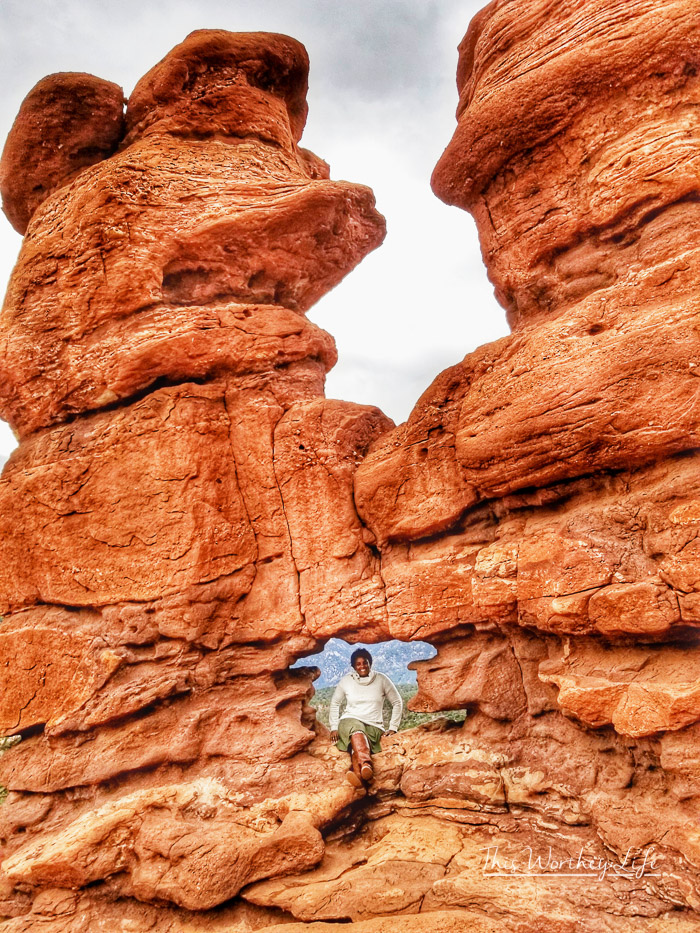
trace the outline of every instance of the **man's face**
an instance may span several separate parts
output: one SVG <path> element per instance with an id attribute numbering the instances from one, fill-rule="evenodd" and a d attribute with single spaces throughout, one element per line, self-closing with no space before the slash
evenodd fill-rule
<path id="1" fill-rule="evenodd" d="M 355 661 L 353 666 L 359 676 L 364 677 L 368 676 L 370 669 L 370 664 L 365 657 L 358 657 Z"/>

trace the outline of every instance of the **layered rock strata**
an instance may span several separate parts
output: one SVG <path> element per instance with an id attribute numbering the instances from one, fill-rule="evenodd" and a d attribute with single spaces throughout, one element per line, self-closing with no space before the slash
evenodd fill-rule
<path id="1" fill-rule="evenodd" d="M 451 708 L 456 701 L 478 711 L 463 729 L 548 785 L 539 805 L 563 824 L 590 826 L 611 853 L 639 853 L 649 845 L 665 859 L 658 890 L 665 903 L 697 912 L 700 871 L 697 725 L 700 720 L 698 529 L 700 524 L 698 272 L 695 230 L 700 182 L 696 140 L 700 24 L 694 4 L 587 0 L 583 3 L 496 2 L 477 15 L 460 47 L 458 128 L 432 176 L 435 193 L 475 215 L 487 268 L 512 326 L 512 335 L 475 351 L 438 377 L 423 395 L 406 423 L 377 440 L 355 476 L 357 510 L 380 542 L 390 631 L 398 638 L 426 637 L 439 647 L 436 659 L 419 663 L 417 709 Z M 556 782 L 565 797 L 545 804 Z"/>
<path id="2" fill-rule="evenodd" d="M 324 375 L 337 359 L 333 340 L 303 313 L 384 238 L 384 222 L 367 187 L 330 179 L 327 164 L 298 145 L 306 117 L 307 57 L 302 45 L 284 36 L 203 31 L 191 35 L 138 83 L 125 108 L 120 88 L 86 74 L 44 78 L 25 100 L 5 148 L 0 179 L 7 216 L 25 236 L 2 313 L 2 412 L 21 440 L 0 481 L 2 528 L 0 733 L 25 737 L 1 762 L 9 797 L 3 810 L 2 895 L 8 926 L 80 928 L 117 914 L 136 924 L 215 923 L 209 912 L 255 880 L 313 868 L 324 856 L 322 829 L 353 801 L 338 759 L 330 769 L 308 754 L 315 718 L 307 705 L 314 669 L 287 670 L 331 635 L 387 637 L 380 564 L 352 504 L 352 474 L 370 442 L 392 423 L 376 409 L 323 399 Z M 272 923 L 281 911 L 239 906 L 225 914 L 234 929 Z"/>
<path id="3" fill-rule="evenodd" d="M 376 409 L 323 399 L 323 375 L 336 359 L 332 341 L 303 312 L 382 240 L 383 224 L 367 188 L 329 180 L 326 164 L 297 145 L 304 124 L 307 63 L 303 48 L 284 36 L 195 32 L 140 81 L 121 121 L 119 89 L 89 76 L 52 76 L 30 93 L 7 143 L 0 174 L 7 215 L 26 235 L 0 322 L 2 411 L 22 440 L 0 479 L 0 653 L 4 670 L 0 733 L 24 737 L 0 759 L 0 781 L 10 792 L 0 810 L 2 930 L 70 933 L 106 928 L 174 931 L 328 930 L 343 921 L 362 933 L 487 931 L 692 933 L 700 912 L 700 550 L 694 234 L 698 181 L 693 150 L 699 21 L 689 0 L 585 0 L 584 4 L 496 0 L 475 19 L 460 49 L 458 129 L 433 177 L 437 194 L 475 214 L 489 271 L 514 328 L 512 336 L 476 351 L 436 379 L 398 429 Z M 288 668 L 330 638 L 429 640 L 438 654 L 418 663 L 416 710 L 468 709 L 464 725 L 439 721 L 385 740 L 369 793 L 344 782 L 346 763 L 308 707 L 313 670 Z M 51 139 L 46 160 L 36 159 L 35 140 Z"/>

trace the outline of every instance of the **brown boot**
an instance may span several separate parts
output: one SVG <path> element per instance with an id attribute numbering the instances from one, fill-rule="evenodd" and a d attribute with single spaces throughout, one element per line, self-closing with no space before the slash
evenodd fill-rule
<path id="1" fill-rule="evenodd" d="M 346 775 L 346 780 L 352 785 L 357 788 L 361 787 L 363 782 L 361 776 L 359 763 L 356 756 L 352 750 L 350 751 L 351 761 L 351 765 Z"/>
<path id="2" fill-rule="evenodd" d="M 368 738 L 363 732 L 354 732 L 351 737 L 351 746 L 358 763 L 361 777 L 363 781 L 370 781 L 373 776 L 373 769 L 371 761 L 371 751 Z"/>

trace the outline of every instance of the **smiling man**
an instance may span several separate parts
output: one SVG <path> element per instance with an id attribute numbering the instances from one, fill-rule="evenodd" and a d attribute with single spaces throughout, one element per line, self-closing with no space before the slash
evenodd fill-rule
<path id="1" fill-rule="evenodd" d="M 353 669 L 341 679 L 335 690 L 330 704 L 329 717 L 331 739 L 341 751 L 350 751 L 351 765 L 347 777 L 348 781 L 357 787 L 373 778 L 372 753 L 381 751 L 381 736 L 397 733 L 404 706 L 394 683 L 383 673 L 372 670 L 372 657 L 368 649 L 360 648 L 351 653 L 350 663 Z M 392 710 L 389 728 L 385 730 L 383 712 L 385 697 L 389 700 Z M 344 699 L 346 704 L 341 716 L 340 709 Z"/>

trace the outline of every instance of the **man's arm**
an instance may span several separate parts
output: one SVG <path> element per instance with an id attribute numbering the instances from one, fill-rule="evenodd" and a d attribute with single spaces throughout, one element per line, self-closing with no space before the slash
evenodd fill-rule
<path id="1" fill-rule="evenodd" d="M 403 703 L 400 694 L 391 680 L 385 675 L 383 676 L 384 684 L 384 695 L 388 698 L 392 708 L 392 712 L 388 732 L 397 732 L 402 718 L 403 710 Z"/>
<path id="2" fill-rule="evenodd" d="M 337 732 L 340 715 L 340 706 L 342 702 L 346 697 L 345 691 L 341 681 L 336 687 L 331 699 L 329 710 L 329 728 L 332 734 Z"/>

